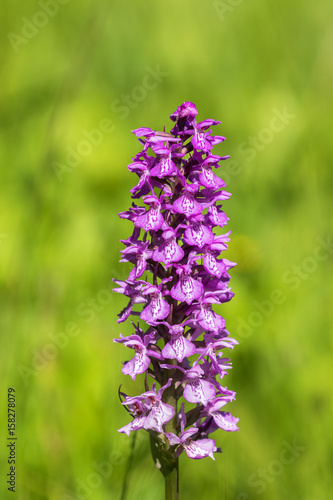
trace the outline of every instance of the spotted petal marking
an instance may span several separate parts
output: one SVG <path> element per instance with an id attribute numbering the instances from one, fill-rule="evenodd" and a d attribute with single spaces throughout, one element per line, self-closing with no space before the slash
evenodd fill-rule
<path id="1" fill-rule="evenodd" d="M 130 375 L 133 380 L 135 380 L 136 375 L 143 373 L 146 371 L 150 363 L 150 359 L 146 352 L 146 348 L 142 348 L 137 345 L 135 348 L 136 352 L 133 358 L 124 365 L 121 372 L 125 375 Z"/>
<path id="2" fill-rule="evenodd" d="M 192 215 L 197 215 L 202 212 L 201 211 L 201 207 L 200 206 L 194 198 L 193 194 L 188 192 L 186 192 L 172 204 L 176 212 L 184 214 L 188 217 Z"/>
<path id="3" fill-rule="evenodd" d="M 180 362 L 184 359 L 184 355 L 185 349 L 184 339 L 182 335 L 179 335 L 170 342 L 172 342 L 172 346 L 176 354 L 176 359 Z"/>
<path id="4" fill-rule="evenodd" d="M 138 255 L 137 259 L 136 272 L 136 278 L 137 278 L 141 277 L 144 272 L 146 268 L 146 260 L 143 255 Z"/>
<path id="5" fill-rule="evenodd" d="M 214 315 L 211 309 L 211 305 L 203 305 L 201 309 L 201 312 L 203 317 L 200 322 L 200 323 L 205 326 L 203 327 L 210 331 L 213 331 L 215 326 Z"/>
<path id="6" fill-rule="evenodd" d="M 191 277 L 187 276 L 182 276 L 181 279 L 181 286 L 183 293 L 185 297 L 185 301 L 189 304 L 193 301 L 194 289 L 194 285 L 193 281 L 194 281 Z"/>
<path id="7" fill-rule="evenodd" d="M 171 419 L 174 415 L 174 410 L 171 406 L 166 404 L 159 401 L 156 401 L 153 406 L 149 414 L 146 419 L 144 427 L 147 429 L 151 429 L 157 432 L 163 432 L 162 426 Z"/>
<path id="8" fill-rule="evenodd" d="M 202 248 L 204 245 L 204 232 L 202 226 L 202 224 L 194 224 L 190 230 L 191 231 L 193 240 L 194 240 L 199 248 Z"/>
<path id="9" fill-rule="evenodd" d="M 225 213 L 221 211 L 222 212 L 218 212 L 217 208 L 214 204 L 213 206 L 209 207 L 208 211 L 209 217 L 211 221 L 215 226 L 219 226 L 222 227 L 226 225 L 228 220 L 228 219 Z"/>
<path id="10" fill-rule="evenodd" d="M 155 208 L 150 208 L 147 214 L 146 230 L 148 231 L 151 230 L 155 230 L 160 228 L 162 224 L 161 223 L 161 215 L 159 209 Z"/>
<path id="11" fill-rule="evenodd" d="M 210 253 L 206 253 L 204 259 L 204 266 L 207 271 L 212 275 L 217 277 L 220 278 L 222 274 L 222 270 L 220 269 L 216 260 L 214 256 Z"/>
<path id="12" fill-rule="evenodd" d="M 141 417 L 137 417 L 132 421 L 131 430 L 138 430 L 143 428 L 146 417 L 147 416 L 139 416 Z"/>
<path id="13" fill-rule="evenodd" d="M 198 378 L 193 379 L 189 379 L 187 384 L 184 390 L 184 396 L 186 400 L 192 403 L 200 403 L 206 405 L 211 398 L 215 397 L 216 391 L 212 384 L 206 380 L 202 380 Z"/>
<path id="14" fill-rule="evenodd" d="M 206 183 L 206 187 L 208 187 L 214 189 L 219 187 L 218 184 L 215 179 L 215 176 L 212 171 L 211 168 L 206 167 L 202 169 L 202 173 L 205 181 Z"/>
<path id="15" fill-rule="evenodd" d="M 167 263 L 174 262 L 179 260 L 183 257 L 184 253 L 181 249 L 181 247 L 176 243 L 175 238 L 172 238 L 165 243 L 165 256 Z"/>
<path id="16" fill-rule="evenodd" d="M 189 458 L 195 459 L 199 459 L 210 456 L 214 460 L 213 452 L 216 451 L 215 441 L 211 439 L 203 439 L 195 441 L 190 438 L 184 442 L 183 446 Z"/>

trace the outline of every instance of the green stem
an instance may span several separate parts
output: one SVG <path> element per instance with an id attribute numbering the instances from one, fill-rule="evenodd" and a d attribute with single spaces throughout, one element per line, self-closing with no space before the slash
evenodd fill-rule
<path id="1" fill-rule="evenodd" d="M 174 457 L 171 463 L 170 463 L 166 474 L 164 474 L 165 478 L 165 500 L 179 500 L 179 462 L 178 458 Z M 167 389 L 166 394 L 165 402 L 174 408 L 175 414 L 171 420 L 165 424 L 165 428 L 166 432 L 171 432 L 176 434 L 177 432 L 176 425 L 177 427 L 177 401 L 174 377 L 176 370 L 170 370 L 169 375 L 173 380 L 171 386 Z M 175 365 L 178 363 L 174 358 L 170 363 Z"/>
<path id="2" fill-rule="evenodd" d="M 179 463 L 178 458 L 175 458 L 175 460 L 172 468 L 169 473 L 165 476 L 165 500 L 179 500 Z"/>

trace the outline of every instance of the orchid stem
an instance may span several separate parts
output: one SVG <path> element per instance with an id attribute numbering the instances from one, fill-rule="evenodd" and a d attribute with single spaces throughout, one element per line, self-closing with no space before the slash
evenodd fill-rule
<path id="1" fill-rule="evenodd" d="M 167 474 L 165 474 L 165 500 L 179 500 L 179 461 L 178 457 L 174 457 Z M 175 412 L 173 418 L 168 422 L 165 425 L 166 432 L 171 432 L 177 434 L 177 398 L 175 384 L 174 379 L 171 385 L 167 390 L 166 397 L 166 403 L 173 407 Z M 178 360 L 174 359 L 169 362 L 174 365 L 177 365 L 177 361 Z M 176 370 L 171 370 L 170 375 L 168 376 L 174 377 Z"/>
<path id="2" fill-rule="evenodd" d="M 174 462 L 173 467 L 168 475 L 165 476 L 165 500 L 179 500 L 179 459 L 177 458 L 176 457 Z"/>

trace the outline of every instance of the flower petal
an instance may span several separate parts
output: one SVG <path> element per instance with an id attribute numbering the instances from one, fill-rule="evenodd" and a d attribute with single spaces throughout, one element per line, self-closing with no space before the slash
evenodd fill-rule
<path id="1" fill-rule="evenodd" d="M 189 379 L 183 393 L 184 397 L 188 402 L 193 403 L 200 403 L 205 405 L 214 398 L 216 394 L 216 390 L 212 384 L 209 381 L 197 378 L 198 379 Z"/>
<path id="2" fill-rule="evenodd" d="M 230 412 L 226 412 L 222 411 L 221 412 L 217 412 L 211 413 L 213 417 L 216 424 L 221 428 L 226 431 L 238 431 L 237 422 L 240 420 L 237 418 L 232 416 Z"/>
<path id="3" fill-rule="evenodd" d="M 159 294 L 158 297 L 154 297 L 150 302 L 146 308 L 142 310 L 140 317 L 142 320 L 147 322 L 165 319 L 168 315 L 170 311 L 170 305 L 164 300 L 162 298 L 161 294 Z"/>
<path id="4" fill-rule="evenodd" d="M 160 402 L 153 406 L 145 421 L 144 426 L 145 429 L 151 429 L 157 432 L 163 432 L 162 425 L 171 420 L 175 413 L 174 409 L 170 405 Z"/>
<path id="5" fill-rule="evenodd" d="M 202 208 L 191 193 L 185 192 L 186 193 L 179 198 L 173 203 L 173 208 L 175 212 L 183 214 L 187 216 L 187 217 L 192 216 L 194 216 L 200 214 L 202 210 Z"/>
<path id="6" fill-rule="evenodd" d="M 194 459 L 199 459 L 204 458 L 210 456 L 214 460 L 213 452 L 217 450 L 216 449 L 215 441 L 211 439 L 201 439 L 196 441 L 192 440 L 183 444 L 188 457 Z"/>
<path id="7" fill-rule="evenodd" d="M 133 358 L 124 365 L 122 369 L 122 373 L 126 375 L 130 375 L 133 380 L 135 380 L 136 375 L 144 373 L 147 370 L 150 363 L 150 359 L 147 355 L 144 349 L 137 352 Z"/>
<path id="8" fill-rule="evenodd" d="M 202 283 L 196 280 L 190 276 L 182 275 L 178 281 L 170 291 L 171 297 L 181 302 L 185 302 L 189 305 L 195 300 L 200 298 L 204 291 Z"/>
<path id="9" fill-rule="evenodd" d="M 210 229 L 201 223 L 194 223 L 189 227 L 185 230 L 184 237 L 185 242 L 193 246 L 197 246 L 202 249 L 204 245 L 208 245 L 212 243 L 214 239 L 214 235 Z"/>

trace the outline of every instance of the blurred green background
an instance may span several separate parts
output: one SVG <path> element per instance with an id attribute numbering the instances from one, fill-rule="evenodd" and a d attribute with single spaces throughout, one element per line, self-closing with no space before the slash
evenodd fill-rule
<path id="1" fill-rule="evenodd" d="M 114 337 L 132 332 L 129 324 L 117 325 L 116 316 L 127 300 L 110 292 L 112 278 L 125 278 L 129 266 L 119 263 L 120 239 L 129 237 L 132 226 L 116 216 L 130 205 L 129 190 L 137 180 L 125 167 L 140 148 L 131 130 L 138 127 L 170 128 L 169 116 L 183 100 L 192 100 L 199 108 L 199 119 L 214 118 L 222 122 L 215 132 L 228 137 L 215 153 L 232 155 L 222 174 L 234 196 L 225 205 L 233 235 L 227 256 L 239 264 L 232 274 L 233 300 L 219 311 L 226 317 L 228 330 L 241 343 L 232 354 L 233 368 L 226 385 L 237 392 L 237 400 L 229 408 L 240 420 L 240 433 L 216 433 L 217 444 L 224 449 L 215 461 L 181 459 L 181 499 L 202 498 L 230 500 L 267 499 L 333 499 L 332 369 L 332 263 L 333 259 L 332 194 L 332 150 L 333 4 L 327 0 L 317 2 L 252 0 L 143 2 L 72 1 L 1 1 L 1 174 L 0 276 L 1 284 L 1 415 L 0 428 L 1 498 L 13 498 L 5 483 L 8 470 L 6 440 L 7 387 L 15 387 L 17 403 L 17 499 L 22 500 L 119 499 L 132 439 L 116 432 L 130 420 L 117 399 L 118 386 L 133 396 L 142 388 L 141 376 L 134 383 L 121 374 L 121 360 L 126 359 L 126 348 L 112 343 Z M 138 435 L 127 500 L 163 498 L 163 477 L 152 464 L 146 434 Z"/>

